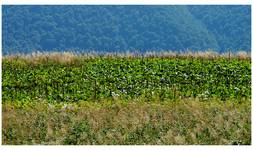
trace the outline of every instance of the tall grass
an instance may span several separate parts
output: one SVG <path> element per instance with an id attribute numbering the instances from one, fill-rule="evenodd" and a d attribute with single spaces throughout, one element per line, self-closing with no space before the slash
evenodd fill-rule
<path id="1" fill-rule="evenodd" d="M 202 102 L 197 99 L 187 99 L 174 102 L 153 103 L 135 102 L 136 101 L 129 102 L 119 101 L 115 102 L 111 101 L 104 101 L 100 103 L 90 102 L 85 102 L 54 105 L 42 102 L 36 102 L 24 104 L 21 106 L 15 105 L 10 102 L 3 104 L 2 144 L 7 144 L 99 144 L 159 144 L 157 145 L 167 144 L 251 144 L 251 139 L 250 101 L 232 102 L 222 102 L 217 100 L 213 100 L 206 102 Z"/>
<path id="2" fill-rule="evenodd" d="M 170 51 L 152 52 L 153 51 L 142 53 L 127 52 L 123 53 L 101 53 L 91 52 L 78 54 L 74 52 L 36 52 L 29 54 L 23 54 L 7 55 L 2 58 L 5 59 L 11 60 L 16 59 L 22 59 L 32 63 L 41 63 L 47 61 L 51 61 L 49 60 L 59 63 L 70 63 L 78 59 L 93 59 L 98 57 L 111 58 L 137 58 L 141 57 L 146 58 L 156 58 L 154 57 L 163 58 L 194 58 L 213 59 L 224 58 L 228 59 L 232 58 L 235 59 L 239 59 L 243 60 L 252 58 L 250 52 L 243 51 L 239 51 L 232 53 L 233 52 L 219 53 L 211 50 L 203 51 L 193 51 L 187 50 L 189 51 L 179 52 Z"/>

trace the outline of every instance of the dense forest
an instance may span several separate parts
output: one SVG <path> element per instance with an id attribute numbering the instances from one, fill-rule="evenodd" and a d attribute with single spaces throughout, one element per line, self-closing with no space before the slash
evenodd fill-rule
<path id="1" fill-rule="evenodd" d="M 172 5 L 166 6 L 111 6 L 105 5 L 87 6 L 81 5 L 75 6 L 71 5 L 51 6 L 29 6 L 19 5 L 14 6 L 8 5 L 4 5 L 2 10 L 3 54 L 22 53 L 29 53 L 35 51 L 67 51 L 86 52 L 90 51 L 109 52 L 119 52 L 132 51 L 139 52 L 165 50 L 183 51 L 188 49 L 195 50 L 199 50 L 212 49 L 218 52 L 223 52 L 229 49 L 234 51 L 239 50 L 251 51 L 251 10 L 250 6 L 241 6 L 237 5 L 231 6 L 209 6 L 205 5 L 199 6 L 190 5 L 186 6 L 176 6 Z"/>

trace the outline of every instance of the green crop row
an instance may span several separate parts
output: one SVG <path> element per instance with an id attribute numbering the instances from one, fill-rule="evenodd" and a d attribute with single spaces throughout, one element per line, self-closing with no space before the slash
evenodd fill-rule
<path id="1" fill-rule="evenodd" d="M 21 59 L 8 60 L 3 58 L 2 73 L 2 101 L 29 100 L 66 101 L 68 102 L 86 100 L 119 99 L 129 100 L 143 98 L 148 101 L 156 99 L 163 100 L 172 100 L 190 97 L 196 97 L 205 100 L 211 98 L 219 98 L 220 100 L 250 98 L 251 96 L 251 62 L 248 60 L 241 60 L 215 59 L 211 60 L 205 59 L 186 59 L 172 58 L 168 59 L 158 58 L 100 58 L 99 57 L 92 59 L 85 59 L 66 64 L 50 62 L 46 62 L 34 65 Z"/>

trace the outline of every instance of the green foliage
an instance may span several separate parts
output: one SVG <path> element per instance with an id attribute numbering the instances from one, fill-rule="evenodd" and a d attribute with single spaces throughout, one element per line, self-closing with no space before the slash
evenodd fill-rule
<path id="1" fill-rule="evenodd" d="M 212 49 L 223 52 L 229 49 L 237 50 L 240 49 L 250 51 L 251 47 L 251 27 L 250 6 L 205 6 L 176 6 L 172 5 L 166 6 L 107 6 L 86 6 L 82 5 L 68 6 L 17 6 L 3 5 L 3 54 L 30 53 L 36 51 L 68 51 L 68 50 L 80 52 L 94 51 L 103 52 L 116 52 L 135 51 L 140 52 L 166 50 L 175 50 L 177 51 L 190 49 L 194 50 L 207 49 Z"/>
<path id="2" fill-rule="evenodd" d="M 87 121 L 84 120 L 83 122 L 79 122 L 75 123 L 71 129 L 70 128 L 69 135 L 67 135 L 64 141 L 64 144 L 71 145 L 75 145 L 89 142 L 86 140 L 89 140 L 91 135 L 90 134 L 91 130 L 90 132 L 90 127 Z"/>
<path id="3" fill-rule="evenodd" d="M 87 101 L 97 101 L 105 99 L 120 99 L 129 100 L 142 98 L 149 102 L 157 99 L 161 100 L 173 100 L 191 97 L 196 97 L 202 100 L 206 100 L 209 98 L 218 98 L 222 100 L 233 99 L 237 100 L 245 98 L 249 99 L 251 95 L 251 69 L 249 60 L 240 60 L 234 59 L 230 60 L 224 59 L 216 59 L 212 60 L 204 59 L 195 59 L 175 58 L 171 59 L 155 58 L 135 58 L 131 59 L 125 58 L 98 58 L 86 60 L 81 59 L 70 64 L 64 64 L 52 62 L 47 62 L 35 65 L 24 61 L 21 66 L 19 59 L 11 61 L 3 60 L 2 91 L 3 89 L 2 101 L 20 101 L 22 104 L 32 100 L 47 100 L 51 102 L 75 102 L 84 100 Z"/>
<path id="4" fill-rule="evenodd" d="M 4 131 L 3 132 L 3 136 L 7 138 L 5 139 L 9 139 L 8 140 L 7 142 L 11 144 L 12 144 L 12 141 L 16 140 L 15 129 L 14 130 L 12 126 L 10 127 Z"/>

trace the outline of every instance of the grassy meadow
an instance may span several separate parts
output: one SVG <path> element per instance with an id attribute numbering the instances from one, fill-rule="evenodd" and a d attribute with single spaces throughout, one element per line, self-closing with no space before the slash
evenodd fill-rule
<path id="1" fill-rule="evenodd" d="M 20 144 L 66 144 L 70 145 L 91 144 L 138 145 L 197 144 L 251 144 L 251 63 L 249 55 L 245 53 L 219 55 L 212 52 L 204 52 L 177 54 L 171 53 L 147 53 L 143 55 L 125 54 L 113 54 L 101 55 L 95 54 L 75 55 L 71 53 L 59 53 L 5 56 L 2 61 L 2 144 Z"/>

